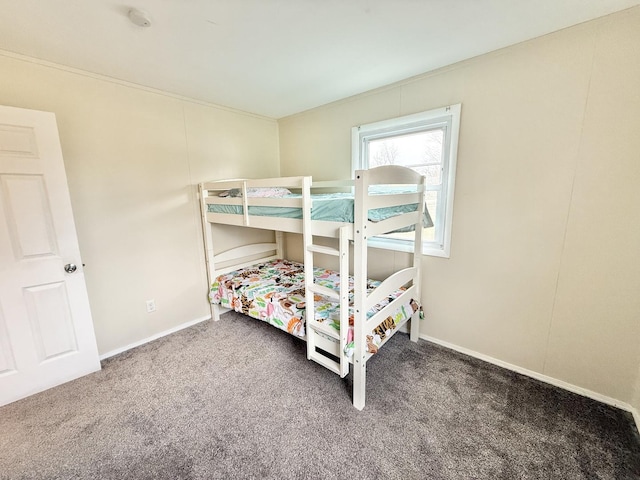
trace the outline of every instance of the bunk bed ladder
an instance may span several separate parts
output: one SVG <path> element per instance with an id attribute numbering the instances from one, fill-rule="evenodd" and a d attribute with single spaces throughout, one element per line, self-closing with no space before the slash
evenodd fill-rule
<path id="1" fill-rule="evenodd" d="M 318 322 L 315 318 L 313 306 L 306 311 L 307 319 L 306 323 L 307 329 L 307 358 L 320 364 L 342 377 L 346 376 L 349 371 L 349 362 L 345 352 L 347 342 L 349 315 L 349 284 L 348 280 L 349 274 L 349 257 L 348 226 L 342 226 L 339 231 L 339 247 L 335 248 L 311 243 L 307 244 L 305 250 L 305 271 L 311 271 L 311 280 L 307 282 L 307 305 L 314 303 L 312 299 L 315 294 L 323 295 L 340 302 L 340 332 L 336 331 L 333 327 L 324 322 Z M 339 292 L 315 283 L 312 276 L 313 268 L 313 253 L 336 256 L 339 260 L 340 283 Z M 329 351 L 337 361 L 320 352 L 318 348 L 325 351 Z M 327 337 L 334 339 L 328 341 Z"/>

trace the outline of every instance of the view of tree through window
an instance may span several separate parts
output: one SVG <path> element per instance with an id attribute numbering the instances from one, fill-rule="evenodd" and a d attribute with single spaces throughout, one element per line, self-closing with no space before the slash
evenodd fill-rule
<path id="1" fill-rule="evenodd" d="M 442 185 L 443 150 L 444 128 L 438 128 L 368 140 L 368 166 L 373 167 L 387 165 L 399 165 L 411 168 L 421 174 L 426 176 L 427 180 L 426 204 L 430 215 L 435 220 L 437 215 L 438 201 Z M 413 233 L 394 233 L 383 235 L 388 238 L 413 239 Z M 434 240 L 435 227 L 423 229 L 423 240 Z"/>

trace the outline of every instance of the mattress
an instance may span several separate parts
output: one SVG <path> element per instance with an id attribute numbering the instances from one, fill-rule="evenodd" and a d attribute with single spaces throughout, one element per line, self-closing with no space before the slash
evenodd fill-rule
<path id="1" fill-rule="evenodd" d="M 301 337 L 305 337 L 305 325 L 304 321 L 305 309 L 304 265 L 286 260 L 274 260 L 268 262 L 237 270 L 217 277 L 211 287 L 210 292 L 211 302 L 266 322 L 293 335 Z M 420 307 L 413 299 L 403 304 L 399 304 L 394 314 L 388 317 L 371 332 L 373 344 L 379 343 L 400 324 L 411 317 Z M 325 322 L 337 331 L 340 331 L 339 303 L 325 296 L 316 294 L 314 297 L 316 321 Z M 314 267 L 314 278 L 316 283 L 335 290 L 339 289 L 341 279 L 337 272 Z M 402 294 L 404 290 L 400 289 L 392 294 L 367 313 L 367 319 Z M 349 276 L 349 323 L 351 329 L 353 322 L 353 278 Z M 380 282 L 369 279 L 366 290 L 370 292 L 378 286 Z M 345 350 L 348 356 L 354 351 L 352 341 Z M 352 331 L 347 338 L 352 339 Z"/>
<path id="2" fill-rule="evenodd" d="M 330 193 L 332 194 L 311 195 L 312 201 L 312 220 L 333 221 L 337 222 L 354 223 L 354 197 L 352 193 Z M 302 219 L 302 209 L 294 207 L 249 206 L 249 215 L 291 218 Z M 405 213 L 417 211 L 417 204 L 409 204 L 369 210 L 368 216 L 370 221 L 381 221 Z M 244 208 L 240 205 L 208 204 L 208 213 L 242 214 Z M 427 228 L 434 226 L 432 220 L 425 207 L 423 226 Z M 291 194 L 280 198 L 302 198 L 297 194 Z"/>

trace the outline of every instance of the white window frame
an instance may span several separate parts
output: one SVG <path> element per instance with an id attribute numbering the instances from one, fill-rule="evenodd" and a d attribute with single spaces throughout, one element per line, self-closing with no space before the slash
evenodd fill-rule
<path id="1" fill-rule="evenodd" d="M 456 104 L 419 113 L 358 126 L 352 128 L 352 174 L 356 170 L 368 168 L 368 142 L 372 140 L 436 128 L 444 128 L 444 134 L 442 166 L 442 182 L 440 186 L 428 186 L 427 190 L 440 190 L 437 213 L 437 218 L 432 218 L 435 226 L 436 238 L 432 240 L 423 240 L 422 253 L 427 255 L 450 258 L 450 251 L 454 196 L 461 104 Z M 413 240 L 408 240 L 374 237 L 368 241 L 372 247 L 405 251 L 413 251 Z"/>

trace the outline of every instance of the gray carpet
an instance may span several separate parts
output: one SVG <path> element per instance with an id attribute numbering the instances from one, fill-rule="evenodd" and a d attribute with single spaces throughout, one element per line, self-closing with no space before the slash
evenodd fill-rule
<path id="1" fill-rule="evenodd" d="M 640 479 L 640 440 L 630 414 L 423 341 L 413 344 L 404 333 L 396 335 L 368 364 L 367 406 L 361 413 L 351 407 L 350 376 L 342 379 L 305 358 L 305 343 L 265 324 L 229 312 L 219 323 L 206 322 L 104 361 L 102 371 L 4 407 L 0 408 L 0 479 L 205 479 L 228 478 L 469 479 Z"/>

